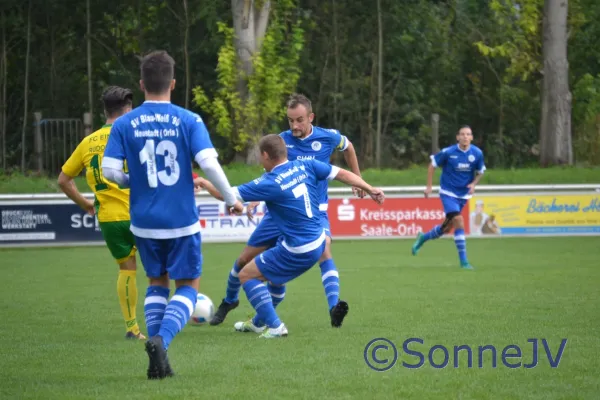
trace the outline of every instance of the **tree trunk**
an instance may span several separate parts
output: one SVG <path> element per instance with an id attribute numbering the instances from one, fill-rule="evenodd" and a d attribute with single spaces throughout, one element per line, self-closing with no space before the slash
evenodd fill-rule
<path id="1" fill-rule="evenodd" d="M 22 127 L 21 140 L 21 172 L 25 174 L 25 161 L 26 139 L 26 131 L 28 119 L 28 109 L 29 71 L 30 59 L 31 37 L 31 20 L 32 4 L 32 0 L 29 0 L 28 10 L 27 33 L 26 56 L 25 69 L 24 92 L 24 111 Z"/>
<path id="2" fill-rule="evenodd" d="M 382 23 L 381 0 L 377 0 L 378 28 L 378 89 L 377 112 L 376 141 L 376 164 L 377 168 L 381 168 L 381 144 L 382 126 L 383 90 L 382 76 L 383 66 L 383 46 Z"/>
<path id="3" fill-rule="evenodd" d="M 248 78 L 254 71 L 252 61 L 252 57 L 260 50 L 264 36 L 266 33 L 271 6 L 271 1 L 266 1 L 262 2 L 262 6 L 258 8 L 255 0 L 232 0 L 233 25 L 235 34 L 234 41 L 237 56 L 240 63 L 240 70 L 237 87 L 238 92 L 243 106 L 248 96 L 248 90 L 247 86 Z M 246 164 L 258 164 L 258 149 L 256 140 L 251 140 L 248 144 L 245 156 L 245 160 Z M 252 139 L 257 139 L 261 132 L 255 132 Z M 240 160 L 237 156 L 235 160 Z"/>
<path id="4" fill-rule="evenodd" d="M 5 15 L 3 10 L 0 19 L 0 24 L 2 27 L 2 56 L 0 62 L 0 85 L 1 89 L 0 94 L 0 127 L 2 151 L 2 166 L 3 170 L 6 170 L 6 128 L 7 108 L 6 104 L 7 98 L 7 82 L 8 68 L 7 70 L 6 32 Z"/>
<path id="5" fill-rule="evenodd" d="M 190 72 L 189 47 L 188 45 L 189 37 L 189 30 L 190 22 L 189 24 L 188 2 L 187 0 L 183 0 L 184 18 L 185 29 L 184 32 L 184 51 L 185 73 L 185 108 L 188 109 L 189 107 L 189 100 L 191 88 L 190 87 L 191 83 Z"/>
<path id="6" fill-rule="evenodd" d="M 542 110 L 540 132 L 540 165 L 545 166 L 567 164 L 572 165 L 573 159 L 571 137 L 571 96 L 569 85 L 567 51 L 567 26 L 568 0 L 546 0 L 544 6 L 543 31 L 543 69 Z"/>
<path id="7" fill-rule="evenodd" d="M 88 83 L 88 102 L 89 110 L 91 117 L 91 128 L 93 132 L 94 119 L 93 118 L 94 114 L 93 101 L 92 71 L 92 64 L 91 41 L 91 19 L 90 0 L 86 0 L 87 16 L 87 61 Z"/>

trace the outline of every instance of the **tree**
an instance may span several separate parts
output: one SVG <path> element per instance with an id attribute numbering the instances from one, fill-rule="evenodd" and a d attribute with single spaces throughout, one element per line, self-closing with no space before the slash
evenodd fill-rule
<path id="1" fill-rule="evenodd" d="M 294 14 L 295 4 L 292 0 L 278 1 L 276 7 L 270 10 L 270 2 L 231 0 L 234 11 L 234 28 L 229 27 L 223 23 L 219 23 L 219 32 L 224 35 L 225 42 L 219 52 L 217 69 L 219 86 L 210 100 L 204 88 L 198 86 L 194 90 L 194 102 L 215 119 L 216 133 L 228 140 L 229 148 L 244 156 L 246 163 L 253 164 L 258 162 L 256 148 L 258 141 L 267 129 L 277 129 L 278 123 L 284 115 L 286 109 L 282 105 L 285 96 L 295 89 L 300 73 L 298 65 L 304 40 L 301 18 Z M 271 20 L 266 30 L 266 18 L 271 14 Z"/>
<path id="2" fill-rule="evenodd" d="M 540 132 L 540 162 L 542 166 L 573 163 L 571 132 L 571 95 L 569 87 L 569 67 L 567 57 L 567 28 L 568 0 L 546 0 L 544 7 L 543 30 L 543 77 L 541 121 Z"/>

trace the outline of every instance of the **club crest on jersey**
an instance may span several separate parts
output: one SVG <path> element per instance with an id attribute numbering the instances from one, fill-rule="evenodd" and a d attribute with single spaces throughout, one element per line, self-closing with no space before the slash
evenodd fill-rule
<path id="1" fill-rule="evenodd" d="M 473 162 L 475 160 L 475 156 L 471 154 L 471 155 L 468 156 L 468 160 L 469 162 Z"/>
<path id="2" fill-rule="evenodd" d="M 315 142 L 312 142 L 311 146 L 314 151 L 318 151 L 320 150 L 322 146 L 321 142 L 317 141 L 313 141 Z"/>

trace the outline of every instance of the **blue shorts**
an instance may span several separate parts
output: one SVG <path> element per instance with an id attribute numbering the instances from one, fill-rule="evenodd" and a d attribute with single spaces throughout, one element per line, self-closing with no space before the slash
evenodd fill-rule
<path id="1" fill-rule="evenodd" d="M 251 235 L 247 243 L 248 246 L 257 247 L 266 247 L 270 248 L 276 245 L 281 235 L 280 231 L 275 222 L 271 217 L 270 213 L 266 213 Z"/>
<path id="2" fill-rule="evenodd" d="M 202 264 L 201 241 L 200 232 L 192 235 L 170 239 L 152 239 L 135 237 L 136 246 L 148 278 L 157 278 L 168 273 L 171 280 L 191 279 L 195 279 L 201 276 L 202 272 Z"/>
<path id="3" fill-rule="evenodd" d="M 325 249 L 325 240 L 317 249 L 301 254 L 292 253 L 287 250 L 280 244 L 264 252 L 255 258 L 255 262 L 262 275 L 269 281 L 277 285 L 282 285 L 300 276 L 314 266 L 319 260 Z"/>
<path id="4" fill-rule="evenodd" d="M 443 205 L 444 211 L 446 215 L 452 212 L 460 213 L 468 201 L 468 199 L 457 198 L 442 194 L 439 195 Z"/>
<path id="5" fill-rule="evenodd" d="M 332 239 L 332 237 L 330 229 L 330 223 L 328 217 L 328 215 L 326 211 L 322 211 L 320 212 L 321 216 L 321 224 L 327 236 L 331 239 Z"/>

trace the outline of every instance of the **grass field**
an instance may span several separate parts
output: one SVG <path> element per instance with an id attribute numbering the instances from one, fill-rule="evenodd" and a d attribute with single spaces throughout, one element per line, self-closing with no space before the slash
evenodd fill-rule
<path id="1" fill-rule="evenodd" d="M 555 168 L 509 169 L 488 169 L 481 181 L 481 185 L 492 184 L 570 184 L 599 183 L 600 168 L 553 167 Z M 3 174 L 0 170 L 0 193 L 56 193 L 60 191 L 56 182 L 56 177 L 51 177 L 31 175 L 25 176 L 18 173 L 12 174 Z M 364 170 L 362 174 L 366 181 L 375 186 L 398 186 L 425 185 L 427 173 L 427 169 L 423 167 L 417 167 L 409 169 L 396 170 L 387 169 L 383 170 L 371 169 Z M 237 165 L 228 165 L 223 167 L 232 185 L 238 185 L 253 180 L 264 172 L 260 166 Z M 80 191 L 85 192 L 90 191 L 83 177 L 76 177 L 75 182 Z M 439 169 L 434 180 L 436 185 L 439 180 Z M 335 181 L 330 186 L 344 186 Z M 342 161 L 341 167 L 345 167 Z M 201 174 L 200 170 L 195 171 Z"/>
<path id="2" fill-rule="evenodd" d="M 251 315 L 251 308 L 242 292 L 240 305 L 221 326 L 187 326 L 170 347 L 169 356 L 177 377 L 159 382 L 145 380 L 147 358 L 141 342 L 126 342 L 116 295 L 116 267 L 103 247 L 0 250 L 3 277 L 0 289 L 2 308 L 0 363 L 3 376 L 0 392 L 1 399 L 191 399 L 264 398 L 297 399 L 597 399 L 600 392 L 600 320 L 599 295 L 600 270 L 600 245 L 598 237 L 566 238 L 470 239 L 467 247 L 476 271 L 460 271 L 453 242 L 445 239 L 426 244 L 417 258 L 410 256 L 410 240 L 335 242 L 334 252 L 341 276 L 342 298 L 350 303 L 350 312 L 341 330 L 330 329 L 318 266 L 288 285 L 286 299 L 278 309 L 291 334 L 287 339 L 261 341 L 253 334 L 233 333 L 232 324 Z M 219 305 L 228 272 L 243 244 L 205 244 L 204 249 L 204 271 L 200 289 Z M 523 358 L 508 361 L 532 363 L 532 338 L 546 339 L 554 358 L 563 338 L 568 339 L 558 368 L 550 367 L 541 341 L 538 367 L 509 369 L 502 362 L 502 348 L 513 343 L 523 348 Z M 385 372 L 375 372 L 366 365 L 363 353 L 368 342 L 383 336 L 398 345 L 399 357 L 395 366 Z M 431 366 L 427 360 L 428 350 L 437 343 L 451 350 L 448 367 L 439 370 Z M 417 364 L 418 358 L 402 352 L 402 342 L 411 337 L 422 338 L 424 345 L 412 344 L 410 349 L 424 353 L 426 363 L 419 369 L 406 369 L 402 363 Z M 473 348 L 473 368 L 468 368 L 466 354 L 459 355 L 459 368 L 454 368 L 453 346 L 467 344 Z M 497 367 L 493 369 L 490 352 L 484 353 L 483 368 L 478 368 L 479 345 L 494 345 L 497 350 Z M 138 274 L 139 299 L 138 314 L 143 326 L 142 306 L 146 283 L 140 270 Z M 442 363 L 443 353 L 438 349 L 433 362 Z M 392 357 L 383 349 L 376 354 L 379 359 Z"/>

